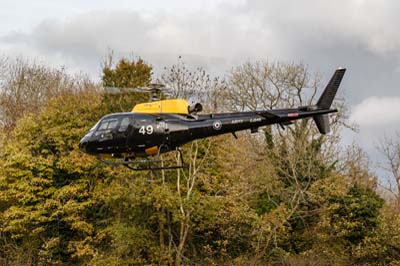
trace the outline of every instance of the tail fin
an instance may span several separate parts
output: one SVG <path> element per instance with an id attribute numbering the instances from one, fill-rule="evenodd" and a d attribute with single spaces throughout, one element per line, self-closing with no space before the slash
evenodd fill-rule
<path id="1" fill-rule="evenodd" d="M 339 87 L 346 70 L 346 69 L 342 68 L 338 68 L 333 75 L 319 99 L 317 103 L 317 107 L 320 109 L 329 109 L 331 105 Z"/>
<path id="2" fill-rule="evenodd" d="M 319 99 L 317 103 L 317 109 L 329 109 L 334 99 L 343 77 L 345 73 L 346 69 L 342 68 L 338 68 L 333 75 L 322 94 Z M 318 129 L 321 134 L 325 134 L 329 133 L 330 129 L 329 118 L 327 113 L 322 115 L 318 115 L 313 117 L 315 123 Z"/>

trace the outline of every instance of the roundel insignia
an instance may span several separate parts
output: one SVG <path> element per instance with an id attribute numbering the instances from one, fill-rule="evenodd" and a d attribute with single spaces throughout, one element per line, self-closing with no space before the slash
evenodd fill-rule
<path id="1" fill-rule="evenodd" d="M 222 122 L 218 120 L 214 122 L 213 121 L 213 126 L 214 130 L 220 130 L 222 126 Z"/>

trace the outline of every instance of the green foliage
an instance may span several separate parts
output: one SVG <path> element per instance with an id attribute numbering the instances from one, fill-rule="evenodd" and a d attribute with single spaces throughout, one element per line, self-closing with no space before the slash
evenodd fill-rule
<path id="1" fill-rule="evenodd" d="M 103 85 L 111 87 L 132 88 L 145 85 L 150 83 L 151 79 L 152 71 L 152 67 L 147 64 L 140 58 L 136 61 L 134 59 L 130 60 L 123 58 L 113 67 L 112 61 L 107 63 L 103 68 L 103 73 L 102 77 Z"/>
<path id="2" fill-rule="evenodd" d="M 27 254 L 19 263 L 26 264 L 31 260 L 33 264 L 54 265 L 75 265 L 93 254 L 93 250 L 89 245 L 94 232 L 94 226 L 91 221 L 94 217 L 98 204 L 91 196 L 94 184 L 103 178 L 103 167 L 78 151 L 77 146 L 81 137 L 97 119 L 96 110 L 100 103 L 98 98 L 94 92 L 89 91 L 82 93 L 68 93 L 59 98 L 51 100 L 43 112 L 37 117 L 28 116 L 19 121 L 13 135 L 5 145 L 1 163 L 0 182 L 3 192 L 1 200 L 1 232 L 18 247 L 15 251 Z M 24 249 L 29 247 L 30 251 Z"/>
<path id="3" fill-rule="evenodd" d="M 116 65 L 113 64 L 112 55 L 109 56 L 109 61 L 104 64 L 102 71 L 102 78 L 103 86 L 107 87 L 128 88 L 133 88 L 147 85 L 151 82 L 152 72 L 152 67 L 144 62 L 141 58 L 135 61 L 134 59 L 130 60 L 124 58 L 120 59 Z M 133 106 L 137 103 L 148 101 L 149 95 L 145 93 L 131 92 L 120 94 L 107 94 L 103 95 L 103 107 L 105 111 L 109 113 L 114 112 L 120 112 L 131 111 Z"/>
<path id="4" fill-rule="evenodd" d="M 349 188 L 348 194 L 343 197 L 333 197 L 329 202 L 336 207 L 332 211 L 331 222 L 333 231 L 336 231 L 337 237 L 342 237 L 352 245 L 357 245 L 367 237 L 371 235 L 378 226 L 379 218 L 379 212 L 383 205 L 383 200 L 370 189 L 355 184 Z"/>

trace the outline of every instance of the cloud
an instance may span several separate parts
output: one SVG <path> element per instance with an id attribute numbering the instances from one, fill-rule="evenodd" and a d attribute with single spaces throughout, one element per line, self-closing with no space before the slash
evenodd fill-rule
<path id="1" fill-rule="evenodd" d="M 362 0 L 333 1 L 327 0 L 316 1 L 274 0 L 268 1 L 258 0 L 246 0 L 248 1 L 220 2 L 211 8 L 138 10 L 133 8 L 115 9 L 99 9 L 81 13 L 65 19 L 46 19 L 26 32 L 14 31 L 0 37 L 0 47 L 6 48 L 13 52 L 19 51 L 44 58 L 54 64 L 62 65 L 98 74 L 101 60 L 110 48 L 115 50 L 117 55 L 128 55 L 132 52 L 143 57 L 155 66 L 162 67 L 175 62 L 179 54 L 190 63 L 205 66 L 220 74 L 234 65 L 247 59 L 262 59 L 294 61 L 302 61 L 309 65 L 312 70 L 318 70 L 327 76 L 339 65 L 347 67 L 349 79 L 345 83 L 349 88 L 346 93 L 351 102 L 358 102 L 366 95 L 370 96 L 374 93 L 397 95 L 397 87 L 399 72 L 400 36 L 397 32 L 397 26 L 400 22 L 396 12 L 400 7 L 400 2 L 393 0 L 382 1 Z"/>
<path id="2" fill-rule="evenodd" d="M 359 131 L 357 134 L 347 131 L 342 132 L 345 139 L 343 143 L 349 144 L 354 142 L 361 146 L 368 154 L 375 164 L 370 166 L 376 168 L 378 174 L 382 177 L 385 173 L 378 167 L 378 164 L 382 164 L 385 160 L 382 154 L 377 148 L 383 139 L 388 138 L 397 138 L 396 132 L 400 132 L 400 97 L 379 97 L 373 96 L 367 98 L 353 108 L 350 120 L 356 122 L 359 126 Z"/>
<path id="3" fill-rule="evenodd" d="M 67 21 L 44 21 L 33 28 L 32 32 L 25 34 L 25 41 L 35 45 L 39 49 L 51 53 L 56 51 L 68 54 L 72 52 L 76 56 L 76 50 L 72 47 L 78 47 L 85 50 L 98 51 L 110 46 L 119 51 L 133 50 L 141 52 L 166 53 L 179 53 L 218 56 L 236 56 L 242 54 L 246 56 L 258 54 L 274 42 L 272 37 L 262 41 L 268 33 L 261 26 L 257 17 L 251 18 L 232 9 L 228 11 L 217 10 L 211 11 L 188 11 L 180 13 L 175 13 L 164 11 L 159 11 L 151 13 L 145 13 L 133 10 L 99 10 L 78 15 Z M 4 42 L 22 42 L 21 35 L 14 32 L 2 38 Z M 263 49 L 253 49 L 261 43 L 263 43 Z"/>
<path id="4" fill-rule="evenodd" d="M 265 23 L 267 23 L 287 37 L 292 36 L 294 40 L 311 43 L 315 43 L 315 47 L 320 45 L 336 47 L 338 39 L 355 44 L 368 49 L 372 52 L 382 54 L 395 54 L 399 55 L 400 49 L 400 38 L 397 27 L 399 20 L 397 13 L 400 7 L 400 2 L 395 0 L 378 1 L 368 0 L 354 0 L 338 1 L 322 0 L 318 1 L 308 0 L 303 1 L 289 0 L 284 1 L 276 0 L 267 1 L 259 0 L 248 0 L 246 6 L 247 12 L 255 16 L 262 17 Z"/>
<path id="5" fill-rule="evenodd" d="M 353 111 L 350 120 L 354 121 L 362 127 L 370 127 L 387 126 L 392 124 L 399 125 L 400 123 L 400 97 L 395 97 L 391 98 L 385 97 L 369 97 L 353 108 Z"/>
<path id="6" fill-rule="evenodd" d="M 88 62 L 95 62 L 97 65 L 110 47 L 119 54 L 128 54 L 133 52 L 137 55 L 148 56 L 156 59 L 155 64 L 159 63 L 157 57 L 170 58 L 175 61 L 179 54 L 187 58 L 213 58 L 213 61 L 222 61 L 229 58 L 258 56 L 258 49 L 252 49 L 260 42 L 272 44 L 272 42 L 261 41 L 262 37 L 258 36 L 256 27 L 244 21 L 246 18 L 232 18 L 229 14 L 200 11 L 192 11 L 182 14 L 175 14 L 165 11 L 159 11 L 152 13 L 145 13 L 132 10 L 98 10 L 76 16 L 66 21 L 46 20 L 36 26 L 29 33 L 12 32 L 0 38 L 0 42 L 16 50 L 28 47 L 31 54 L 41 54 L 45 57 L 59 60 L 78 65 L 84 65 Z M 94 66 L 89 64 L 89 68 Z M 253 47 L 249 46 L 250 42 Z"/>

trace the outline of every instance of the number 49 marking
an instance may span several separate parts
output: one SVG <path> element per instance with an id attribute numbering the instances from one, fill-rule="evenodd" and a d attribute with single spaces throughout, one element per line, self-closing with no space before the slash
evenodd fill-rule
<path id="1" fill-rule="evenodd" d="M 140 133 L 144 135 L 146 134 L 151 135 L 153 132 L 153 127 L 152 125 L 148 125 L 146 126 L 141 126 L 139 130 L 139 134 Z"/>

